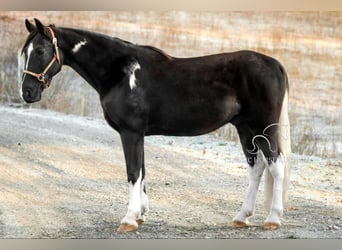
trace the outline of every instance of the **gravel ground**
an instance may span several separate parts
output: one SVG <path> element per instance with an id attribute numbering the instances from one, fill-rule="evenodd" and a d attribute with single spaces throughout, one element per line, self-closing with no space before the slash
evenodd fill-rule
<path id="1" fill-rule="evenodd" d="M 0 107 L 0 238 L 208 238 L 342 238 L 342 164 L 341 159 L 322 159 L 317 157 L 292 155 L 292 172 L 289 199 L 285 209 L 281 228 L 276 231 L 265 231 L 261 227 L 265 218 L 263 207 L 263 185 L 261 185 L 257 202 L 256 215 L 250 220 L 251 227 L 243 229 L 233 229 L 228 225 L 240 208 L 247 185 L 247 171 L 240 145 L 206 136 L 192 137 L 147 137 L 145 149 L 147 172 L 146 184 L 150 202 L 150 211 L 146 222 L 135 233 L 123 234 L 115 233 L 120 221 L 126 211 L 128 199 L 128 191 L 123 154 L 118 134 L 108 127 L 103 120 L 66 115 L 42 110 Z"/>

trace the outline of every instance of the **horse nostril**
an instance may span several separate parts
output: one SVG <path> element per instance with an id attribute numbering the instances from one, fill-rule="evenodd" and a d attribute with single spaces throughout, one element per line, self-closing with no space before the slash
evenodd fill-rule
<path id="1" fill-rule="evenodd" d="M 30 89 L 24 89 L 23 93 L 23 97 L 27 102 L 27 100 L 31 100 L 32 96 L 32 90 Z"/>
<path id="2" fill-rule="evenodd" d="M 28 98 L 29 98 L 33 95 L 31 94 L 32 92 L 30 90 L 26 90 L 25 92 L 25 96 Z"/>

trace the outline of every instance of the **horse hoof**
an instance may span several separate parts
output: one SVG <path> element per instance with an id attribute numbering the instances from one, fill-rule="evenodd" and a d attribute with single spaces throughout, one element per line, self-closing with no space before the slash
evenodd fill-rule
<path id="1" fill-rule="evenodd" d="M 234 228 L 244 228 L 249 226 L 248 223 L 241 221 L 232 221 L 231 223 L 231 227 Z"/>
<path id="2" fill-rule="evenodd" d="M 144 220 L 142 219 L 137 219 L 136 221 L 138 225 L 140 225 L 144 223 Z"/>
<path id="3" fill-rule="evenodd" d="M 272 222 L 265 222 L 264 226 L 263 227 L 264 230 L 277 230 L 280 226 L 280 224 Z"/>
<path id="4" fill-rule="evenodd" d="M 118 228 L 117 232 L 122 233 L 133 232 L 137 230 L 138 228 L 138 226 L 136 225 L 132 225 L 125 223 L 124 224 L 120 224 L 119 228 Z"/>

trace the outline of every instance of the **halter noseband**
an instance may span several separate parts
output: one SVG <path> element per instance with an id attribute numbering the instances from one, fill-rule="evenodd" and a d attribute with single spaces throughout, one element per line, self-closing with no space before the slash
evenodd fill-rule
<path id="1" fill-rule="evenodd" d="M 52 37 L 52 42 L 54 46 L 55 52 L 53 57 L 50 62 L 43 71 L 43 72 L 39 74 L 26 70 L 23 71 L 24 74 L 28 74 L 37 78 L 42 84 L 44 89 L 48 87 L 49 87 L 50 83 L 49 80 L 47 83 L 46 74 L 48 71 L 52 66 L 57 59 L 57 61 L 60 65 L 61 63 L 58 47 L 57 40 L 56 36 L 55 36 L 54 32 L 51 27 L 48 27 Z"/>

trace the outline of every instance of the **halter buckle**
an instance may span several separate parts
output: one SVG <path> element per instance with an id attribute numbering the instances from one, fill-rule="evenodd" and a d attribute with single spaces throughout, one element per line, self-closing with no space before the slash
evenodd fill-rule
<path id="1" fill-rule="evenodd" d="M 56 47 L 57 43 L 57 38 L 54 36 L 52 40 L 53 45 L 55 45 Z"/>

